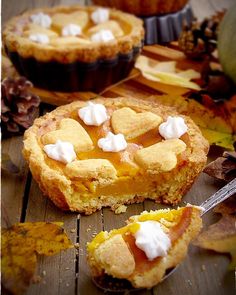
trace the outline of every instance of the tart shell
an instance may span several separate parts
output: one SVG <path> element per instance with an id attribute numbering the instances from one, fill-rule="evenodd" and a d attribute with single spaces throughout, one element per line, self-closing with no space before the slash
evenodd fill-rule
<path id="1" fill-rule="evenodd" d="M 45 155 L 39 143 L 39 136 L 40 128 L 46 124 L 51 124 L 57 120 L 68 117 L 77 109 L 85 106 L 87 102 L 77 101 L 70 104 L 59 107 L 53 111 L 35 120 L 34 124 L 25 132 L 23 154 L 28 163 L 34 179 L 38 182 L 41 189 L 58 207 L 64 210 L 69 210 L 89 214 L 101 209 L 102 207 L 109 206 L 115 210 L 119 205 L 124 204 L 138 203 L 143 201 L 147 198 L 158 202 L 170 204 L 175 204 L 179 203 L 182 197 L 190 188 L 195 179 L 202 170 L 206 162 L 209 145 L 202 135 L 199 129 L 190 118 L 184 117 L 189 129 L 188 133 L 190 138 L 190 142 L 188 147 L 185 161 L 179 167 L 178 165 L 170 171 L 157 174 L 155 171 L 148 171 L 132 181 L 136 181 L 141 188 L 145 182 L 157 184 L 151 189 L 140 194 L 134 191 L 128 189 L 122 193 L 116 192 L 111 193 L 96 195 L 91 191 L 85 195 L 78 193 L 73 185 L 73 181 L 60 171 L 53 169 L 45 162 Z M 174 109 L 162 106 L 158 104 L 143 101 L 132 98 L 123 98 L 107 99 L 94 100 L 95 103 L 101 103 L 108 107 L 112 106 L 138 108 L 161 115 L 165 118 L 169 115 L 177 115 Z M 109 187 L 109 182 L 105 183 L 103 178 L 100 182 L 96 181 L 95 185 Z"/>
<path id="2" fill-rule="evenodd" d="M 124 78 L 128 75 L 134 64 L 135 60 L 143 45 L 144 31 L 142 20 L 132 15 L 122 12 L 114 10 L 110 10 L 111 17 L 122 23 L 128 28 L 126 34 L 108 42 L 91 42 L 88 44 L 80 43 L 71 45 L 58 46 L 52 43 L 46 44 L 42 44 L 30 41 L 27 37 L 23 36 L 23 24 L 29 22 L 30 15 L 42 12 L 52 15 L 55 13 L 67 13 L 71 11 L 86 11 L 91 14 L 97 7 L 93 6 L 83 7 L 75 4 L 74 6 L 64 6 L 32 10 L 11 19 L 5 26 L 3 30 L 3 43 L 7 53 L 13 64 L 21 75 L 25 76 L 37 86 L 46 89 L 65 92 L 76 91 L 99 91 L 112 84 Z"/>

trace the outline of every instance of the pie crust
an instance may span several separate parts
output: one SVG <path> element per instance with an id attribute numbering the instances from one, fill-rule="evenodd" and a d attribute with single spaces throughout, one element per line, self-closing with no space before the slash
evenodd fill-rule
<path id="1" fill-rule="evenodd" d="M 202 221 L 200 215 L 200 209 L 193 206 L 191 207 L 183 207 L 175 210 L 165 209 L 149 212 L 145 211 L 139 215 L 130 217 L 126 226 L 121 228 L 112 230 L 109 232 L 101 232 L 87 245 L 88 261 L 94 280 L 101 284 L 104 276 L 110 276 L 111 283 L 113 278 L 127 280 L 136 288 L 151 288 L 160 282 L 167 271 L 177 265 L 183 260 L 187 253 L 189 243 L 194 239 L 199 232 L 202 226 Z M 150 220 L 159 222 L 163 230 L 169 237 L 171 241 L 171 246 L 167 252 L 167 256 L 154 258 L 153 260 L 149 260 L 143 251 L 136 246 L 135 242 L 134 233 L 140 228 L 137 222 L 150 221 Z"/>
<path id="2" fill-rule="evenodd" d="M 94 24 L 91 19 L 91 14 L 99 7 L 91 6 L 83 6 L 75 5 L 73 6 L 61 6 L 49 8 L 31 10 L 13 18 L 6 24 L 3 30 L 3 42 L 7 54 L 19 73 L 33 82 L 35 86 L 57 91 L 93 91 L 98 92 L 110 85 L 122 79 L 128 75 L 133 66 L 137 56 L 141 50 L 144 36 L 143 21 L 132 15 L 112 9 L 109 10 L 110 16 L 110 20 L 98 25 Z M 91 35 L 102 30 L 108 29 L 114 33 L 114 39 L 107 42 L 91 42 Z M 49 28 L 45 28 L 35 24 L 30 20 L 30 16 L 43 13 L 51 17 L 52 22 Z M 80 26 L 83 32 L 79 35 L 73 36 L 62 36 L 63 27 L 70 22 Z M 33 41 L 28 37 L 34 34 L 42 34 L 48 37 L 49 43 L 43 44 Z"/>
<path id="3" fill-rule="evenodd" d="M 78 118 L 78 109 L 87 105 L 85 101 L 77 101 L 67 105 L 59 107 L 53 111 L 35 120 L 34 125 L 25 132 L 23 154 L 28 163 L 33 176 L 38 183 L 42 191 L 61 209 L 82 212 L 88 215 L 105 206 L 109 206 L 114 210 L 121 205 L 140 202 L 147 198 L 159 202 L 171 204 L 177 204 L 190 187 L 204 166 L 206 162 L 209 145 L 202 135 L 199 129 L 189 117 L 183 116 L 189 130 L 179 139 L 163 140 L 158 131 L 159 124 L 167 119 L 168 115 L 177 115 L 174 109 L 157 104 L 128 97 L 111 99 L 106 98 L 94 100 L 93 103 L 103 103 L 111 117 L 100 126 L 87 126 Z M 66 164 L 50 159 L 43 150 L 43 145 L 55 143 L 58 139 L 71 142 L 74 147 L 77 157 L 74 162 Z M 109 131 L 115 133 L 124 132 L 128 145 L 124 151 L 118 152 L 103 152 L 97 145 L 98 139 L 105 136 Z M 125 114 L 128 107 L 134 115 L 124 119 L 123 114 Z M 134 126 L 143 132 L 132 137 Z M 126 129 L 123 122 L 126 121 Z"/>

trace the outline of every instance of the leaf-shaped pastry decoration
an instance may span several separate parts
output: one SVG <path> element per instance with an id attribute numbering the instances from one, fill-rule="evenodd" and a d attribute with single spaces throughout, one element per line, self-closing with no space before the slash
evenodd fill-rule
<path id="1" fill-rule="evenodd" d="M 135 64 L 135 67 L 140 70 L 143 76 L 147 79 L 165 84 L 178 86 L 182 87 L 196 90 L 200 90 L 199 85 L 189 80 L 193 79 L 199 79 L 201 74 L 192 69 L 187 70 L 183 71 L 176 69 L 176 62 L 174 61 L 163 62 L 159 62 L 152 60 L 145 56 L 141 55 L 137 60 Z"/>
<path id="2" fill-rule="evenodd" d="M 37 254 L 49 256 L 58 253 L 63 250 L 73 247 L 72 244 L 62 228 L 63 223 L 56 222 L 54 223 L 38 222 L 32 223 L 18 223 L 7 229 L 2 229 L 2 242 L 1 246 L 2 248 L 1 257 L 2 279 L 3 288 L 12 294 L 17 295 L 24 293 L 29 285 L 34 275 L 37 262 Z"/>
<path id="3" fill-rule="evenodd" d="M 214 210 L 214 212 L 221 213 L 222 217 L 218 222 L 214 224 L 209 226 L 206 230 L 201 233 L 194 242 L 194 245 L 207 249 L 213 250 L 217 252 L 224 253 L 230 253 L 232 259 L 229 268 L 233 270 L 236 266 L 236 217 L 235 215 L 236 211 L 236 200 L 235 196 L 234 196 L 217 206 Z"/>

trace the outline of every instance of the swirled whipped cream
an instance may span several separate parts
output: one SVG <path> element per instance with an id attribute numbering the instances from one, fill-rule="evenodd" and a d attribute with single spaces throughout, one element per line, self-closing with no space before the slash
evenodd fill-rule
<path id="1" fill-rule="evenodd" d="M 115 39 L 114 35 L 113 35 L 112 31 L 103 29 L 98 32 L 92 35 L 91 38 L 90 38 L 92 42 L 108 42 Z"/>
<path id="2" fill-rule="evenodd" d="M 187 132 L 188 128 L 184 121 L 185 120 L 181 117 L 176 117 L 168 116 L 167 121 L 160 124 L 159 128 L 159 132 L 163 138 L 164 137 L 166 139 L 173 139 L 180 138 L 183 134 Z"/>
<path id="3" fill-rule="evenodd" d="M 146 256 L 147 256 L 148 260 L 152 260 L 158 257 L 162 256 L 166 256 L 168 251 L 171 246 L 171 242 L 169 237 L 168 236 L 163 230 L 161 227 L 160 223 L 156 221 L 146 221 L 144 222 L 139 222 L 140 227 L 138 231 L 134 234 L 135 238 L 135 243 L 138 248 L 145 252 Z"/>
<path id="4" fill-rule="evenodd" d="M 79 108 L 78 114 L 81 119 L 87 125 L 99 126 L 106 121 L 109 117 L 107 113 L 107 111 L 104 105 L 100 104 L 95 104 L 89 101 L 87 106 L 80 109 Z"/>
<path id="5" fill-rule="evenodd" d="M 101 8 L 96 9 L 91 15 L 91 18 L 94 23 L 97 24 L 103 23 L 109 20 L 109 10 L 107 9 Z"/>
<path id="6" fill-rule="evenodd" d="M 71 24 L 73 23 L 69 24 L 64 27 L 63 27 L 62 31 L 62 35 L 66 37 L 67 36 L 75 36 L 80 35 L 82 31 L 81 27 L 75 24 Z"/>
<path id="7" fill-rule="evenodd" d="M 34 34 L 29 35 L 29 40 L 30 40 L 37 43 L 44 44 L 48 44 L 50 40 L 49 41 L 49 37 L 45 34 L 38 33 Z"/>
<path id="8" fill-rule="evenodd" d="M 123 150 L 126 149 L 127 145 L 127 143 L 125 139 L 123 134 L 118 134 L 116 135 L 109 131 L 105 138 L 100 138 L 98 141 L 98 146 L 105 152 L 118 152 Z"/>
<path id="9" fill-rule="evenodd" d="M 49 28 L 51 25 L 52 21 L 50 16 L 41 12 L 37 13 L 39 14 L 34 14 L 30 16 L 30 20 L 35 24 L 36 24 L 45 28 Z"/>
<path id="10" fill-rule="evenodd" d="M 48 157 L 58 161 L 62 162 L 66 164 L 72 162 L 74 159 L 75 161 L 76 156 L 73 145 L 69 142 L 65 142 L 60 140 L 57 140 L 55 144 L 48 144 L 43 147 L 43 149 L 46 153 Z"/>

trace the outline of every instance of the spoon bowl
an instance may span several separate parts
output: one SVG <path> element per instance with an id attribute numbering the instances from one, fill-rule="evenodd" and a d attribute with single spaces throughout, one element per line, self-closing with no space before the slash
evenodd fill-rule
<path id="1" fill-rule="evenodd" d="M 106 274 L 102 275 L 104 276 L 98 277 L 93 277 L 92 279 L 95 285 L 99 288 L 106 292 L 119 293 L 123 293 L 139 291 L 145 288 L 137 288 L 133 287 L 129 281 L 125 279 L 118 279 Z M 223 187 L 202 203 L 199 207 L 202 207 L 201 216 L 202 216 L 219 204 L 231 196 L 236 192 L 236 178 Z M 178 268 L 179 264 L 172 268 L 167 270 L 161 281 L 163 281 L 173 274 L 174 271 Z"/>

